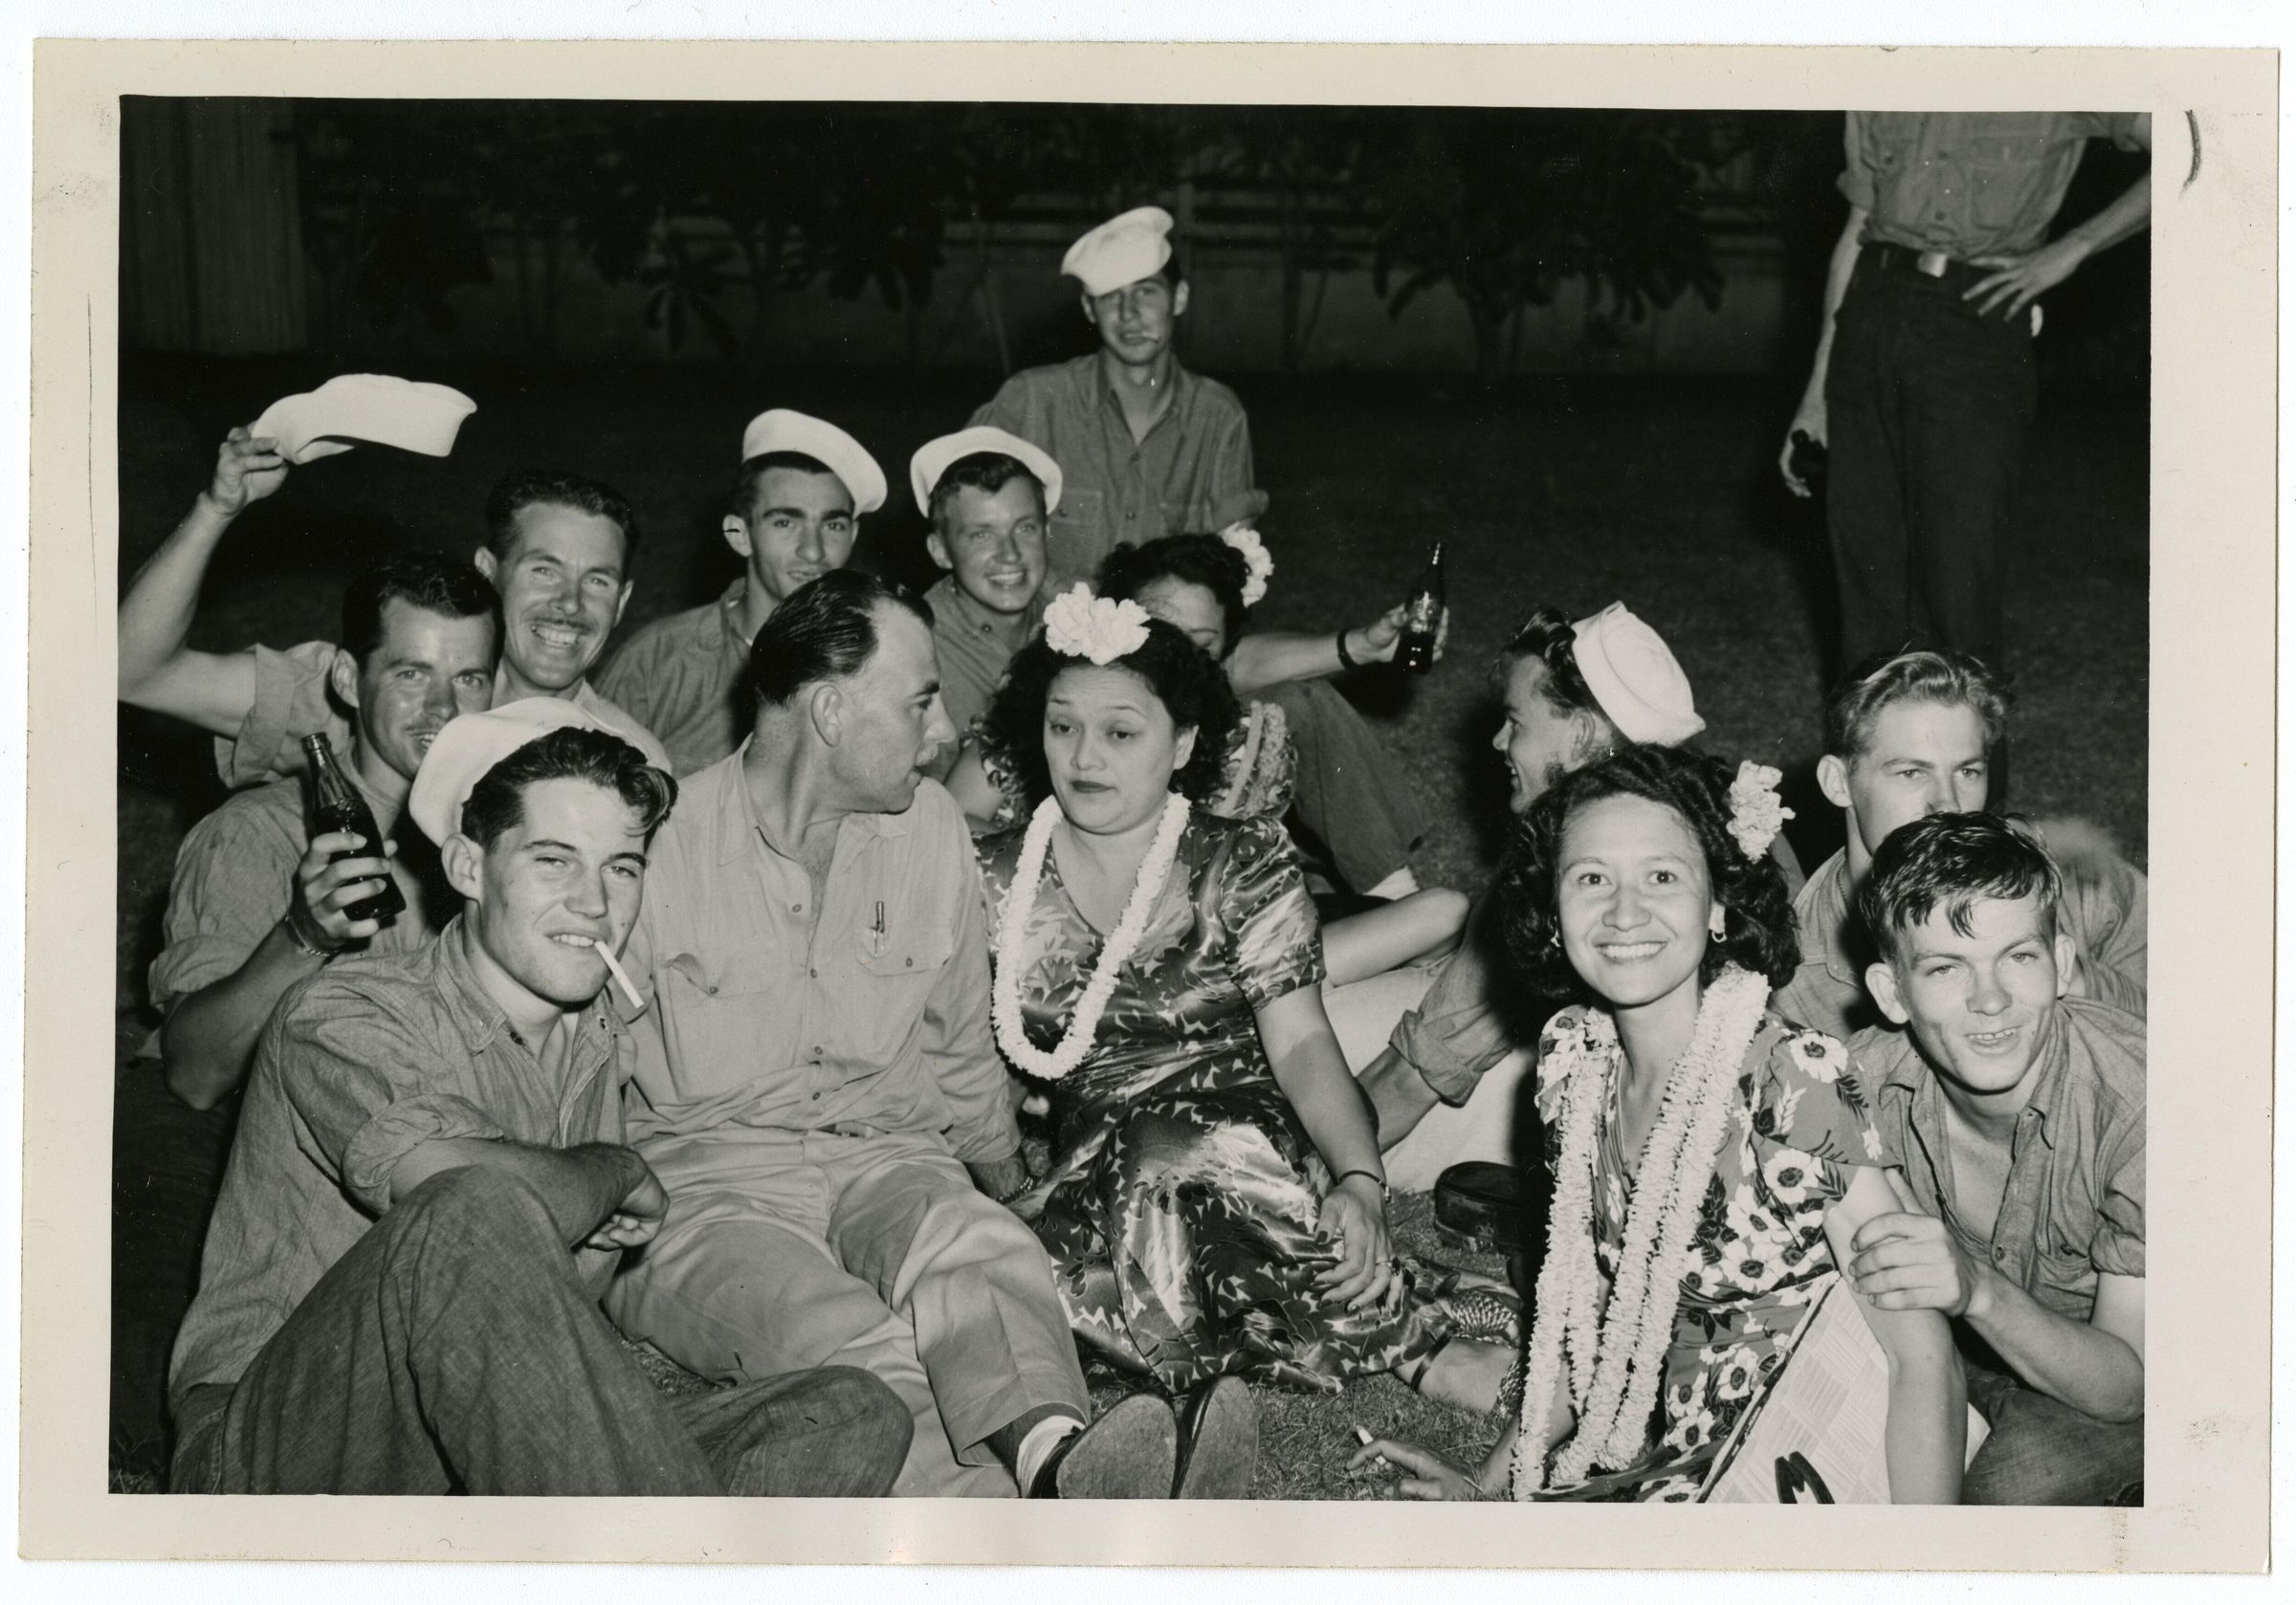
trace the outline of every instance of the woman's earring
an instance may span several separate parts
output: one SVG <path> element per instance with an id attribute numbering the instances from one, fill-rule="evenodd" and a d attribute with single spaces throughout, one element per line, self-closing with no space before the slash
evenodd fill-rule
<path id="1" fill-rule="evenodd" d="M 1725 939 L 1727 912 L 1724 906 L 1718 903 L 1713 906 L 1710 915 L 1709 928 L 1711 936 L 1717 941 Z"/>

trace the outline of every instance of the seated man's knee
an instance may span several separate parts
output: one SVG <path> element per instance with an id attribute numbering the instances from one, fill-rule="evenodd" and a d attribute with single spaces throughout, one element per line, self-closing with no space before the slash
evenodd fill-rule
<path id="1" fill-rule="evenodd" d="M 544 1201 L 531 1184 L 506 1170 L 472 1164 L 442 1172 L 428 1178 L 394 1203 L 382 1221 L 404 1243 L 428 1243 L 444 1238 L 471 1248 L 525 1254 L 533 1251 L 537 1235 L 556 1245 L 557 1231 Z"/>
<path id="2" fill-rule="evenodd" d="M 2142 1476 L 2142 1426 L 2102 1422 L 2036 1391 L 2017 1387 L 2004 1393 L 1992 1411 L 1992 1430 L 1963 1478 L 1962 1504 L 2020 1506 L 2102 1506 L 2119 1503 Z"/>

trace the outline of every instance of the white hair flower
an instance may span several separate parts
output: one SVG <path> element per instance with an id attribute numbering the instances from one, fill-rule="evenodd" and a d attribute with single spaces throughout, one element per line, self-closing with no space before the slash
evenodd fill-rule
<path id="1" fill-rule="evenodd" d="M 1732 811 L 1728 829 L 1748 860 L 1757 860 L 1765 853 L 1786 820 L 1796 817 L 1794 810 L 1783 805 L 1777 789 L 1782 777 L 1778 768 L 1743 761 L 1726 795 Z"/>
<path id="2" fill-rule="evenodd" d="M 1247 567 L 1247 578 L 1242 593 L 1242 604 L 1248 608 L 1265 597 L 1275 565 L 1257 531 L 1247 522 L 1237 521 L 1220 532 L 1219 539 L 1244 558 Z"/>
<path id="3" fill-rule="evenodd" d="M 1137 649 L 1148 638 L 1149 614 L 1130 599 L 1121 602 L 1096 597 L 1081 583 L 1048 605 L 1044 617 L 1047 643 L 1059 654 L 1087 658 L 1096 666 L 1104 666 Z"/>

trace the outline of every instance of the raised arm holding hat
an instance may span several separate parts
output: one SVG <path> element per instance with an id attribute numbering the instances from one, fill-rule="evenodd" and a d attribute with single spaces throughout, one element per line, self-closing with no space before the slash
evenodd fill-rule
<path id="1" fill-rule="evenodd" d="M 690 776 L 728 756 L 749 734 L 750 714 L 742 688 L 750 643 L 771 611 L 805 583 L 848 563 L 859 535 L 858 518 L 883 506 L 888 491 L 886 476 L 871 454 L 842 429 L 793 410 L 775 407 L 753 417 L 742 433 L 740 463 L 722 523 L 723 538 L 743 563 L 743 572 L 716 601 L 652 621 L 629 635 L 598 676 L 602 688 L 661 736 L 673 774 Z"/>
<path id="2" fill-rule="evenodd" d="M 259 645 L 232 654 L 199 651 L 187 645 L 206 573 L 225 532 L 246 507 L 278 490 L 290 461 L 276 439 L 234 429 L 222 447 L 215 474 L 190 513 L 140 570 L 121 602 L 119 620 L 121 700 L 182 719 L 214 735 L 217 770 L 227 785 L 241 786 L 301 771 L 301 738 L 324 734 L 340 751 L 350 739 L 350 723 L 328 683 L 337 645 L 315 640 L 279 651 Z M 658 762 L 667 757 L 642 723 L 593 690 L 586 678 L 630 594 L 629 568 L 637 524 L 628 502 L 609 487 L 573 475 L 519 472 L 497 482 L 487 502 L 488 541 L 475 556 L 475 566 L 498 592 L 505 626 L 492 701 L 548 695 L 576 702 Z M 357 427 L 444 453 L 453 429 L 428 417 L 444 404 L 408 403 L 410 418 Z M 390 382 L 407 390 L 441 389 Z"/>

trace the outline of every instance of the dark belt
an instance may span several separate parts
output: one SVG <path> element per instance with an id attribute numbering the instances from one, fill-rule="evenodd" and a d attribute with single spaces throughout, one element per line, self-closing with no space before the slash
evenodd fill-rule
<path id="1" fill-rule="evenodd" d="M 1892 273 L 1907 273 L 1937 280 L 1949 288 L 1965 289 L 1995 271 L 1951 257 L 1939 252 L 1919 252 L 1898 245 L 1874 242 L 1862 246 L 1862 256 L 1877 269 Z"/>

